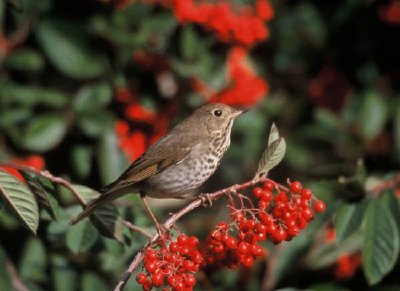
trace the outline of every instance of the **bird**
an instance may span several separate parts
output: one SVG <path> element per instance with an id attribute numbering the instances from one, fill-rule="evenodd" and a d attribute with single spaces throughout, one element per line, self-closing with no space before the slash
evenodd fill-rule
<path id="1" fill-rule="evenodd" d="M 209 103 L 198 108 L 189 116 L 177 125 L 169 132 L 152 145 L 136 160 L 113 182 L 101 190 L 101 195 L 96 199 L 88 203 L 82 212 L 72 219 L 70 224 L 75 224 L 91 214 L 100 206 L 129 193 L 139 193 L 158 230 L 159 226 L 146 201 L 146 196 L 159 199 L 168 198 L 181 198 L 202 185 L 216 170 L 219 165 L 224 154 L 230 145 L 231 130 L 235 119 L 247 110 L 236 108 L 220 103 Z"/>

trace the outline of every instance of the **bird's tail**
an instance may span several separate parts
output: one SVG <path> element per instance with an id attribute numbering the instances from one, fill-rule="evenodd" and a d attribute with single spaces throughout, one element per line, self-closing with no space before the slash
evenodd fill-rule
<path id="1" fill-rule="evenodd" d="M 89 203 L 81 213 L 76 216 L 71 220 L 69 224 L 73 225 L 77 223 L 90 215 L 99 207 L 105 203 L 116 198 L 113 194 L 113 192 L 108 192 L 110 193 L 105 193 L 100 196 L 95 200 Z"/>

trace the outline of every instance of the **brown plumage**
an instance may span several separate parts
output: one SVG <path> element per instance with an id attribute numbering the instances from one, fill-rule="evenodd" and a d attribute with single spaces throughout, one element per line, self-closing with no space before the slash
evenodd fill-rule
<path id="1" fill-rule="evenodd" d="M 206 105 L 199 108 L 167 134 L 150 147 L 115 181 L 103 189 L 100 197 L 88 204 L 84 211 L 72 220 L 70 224 L 75 224 L 92 213 L 99 206 L 128 193 L 138 193 L 156 198 L 174 198 L 182 196 L 194 190 L 206 181 L 216 170 L 224 153 L 230 145 L 230 134 L 234 119 L 244 111 L 222 104 L 215 103 Z"/>

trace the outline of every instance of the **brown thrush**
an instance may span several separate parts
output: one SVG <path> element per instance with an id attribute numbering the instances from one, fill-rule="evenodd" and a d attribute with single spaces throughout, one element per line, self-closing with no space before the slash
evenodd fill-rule
<path id="1" fill-rule="evenodd" d="M 215 103 L 203 106 L 194 111 L 191 115 L 179 124 L 170 132 L 151 146 L 115 181 L 103 189 L 101 196 L 87 205 L 83 212 L 71 220 L 71 224 L 75 224 L 90 214 L 101 205 L 128 193 L 140 193 L 142 197 L 147 196 L 157 198 L 179 198 L 195 189 L 204 183 L 216 170 L 224 153 L 230 145 L 230 136 L 233 120 L 245 111 L 222 104 Z M 145 205 L 158 227 L 158 225 L 144 198 Z"/>

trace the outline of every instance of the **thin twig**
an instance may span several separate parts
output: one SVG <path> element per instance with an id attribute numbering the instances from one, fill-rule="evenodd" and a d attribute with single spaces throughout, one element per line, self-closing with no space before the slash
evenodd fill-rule
<path id="1" fill-rule="evenodd" d="M 127 269 L 121 277 L 114 289 L 114 291 L 121 291 L 129 279 L 131 275 L 134 271 L 140 264 L 144 258 L 143 250 L 155 242 L 159 239 L 159 235 L 157 234 L 152 237 L 152 238 L 142 249 L 142 251 L 139 251 L 133 259 Z M 202 205 L 202 199 L 199 197 L 172 215 L 163 225 L 164 229 L 169 230 L 173 227 L 180 218 Z M 213 201 L 217 200 L 226 194 L 232 191 L 236 191 L 245 189 L 257 183 L 261 183 L 271 180 L 266 178 L 264 179 L 251 180 L 242 184 L 237 184 L 233 186 L 222 189 L 208 195 L 209 199 Z"/>
<path id="2" fill-rule="evenodd" d="M 121 220 L 122 224 L 123 224 L 128 228 L 132 230 L 141 234 L 149 239 L 149 240 L 153 238 L 153 235 L 152 235 L 148 232 L 141 228 L 133 224 L 128 221 L 124 220 Z"/>

